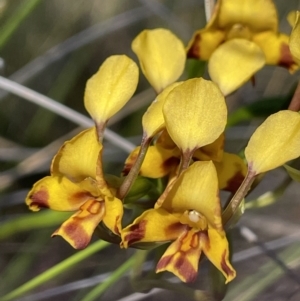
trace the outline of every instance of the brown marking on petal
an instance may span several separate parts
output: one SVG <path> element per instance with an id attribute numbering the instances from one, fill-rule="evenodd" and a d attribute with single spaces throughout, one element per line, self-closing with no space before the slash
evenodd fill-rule
<path id="1" fill-rule="evenodd" d="M 188 50 L 187 53 L 187 57 L 190 58 L 194 58 L 199 59 L 200 55 L 200 49 L 199 45 L 201 40 L 201 36 L 199 33 L 195 35 L 194 40 L 192 44 Z"/>
<path id="2" fill-rule="evenodd" d="M 224 271 L 227 276 L 232 276 L 233 278 L 235 274 L 234 270 L 233 270 L 227 265 L 226 260 L 227 254 L 227 250 L 225 249 L 222 255 L 221 263 L 221 267 L 223 271 Z"/>
<path id="3" fill-rule="evenodd" d="M 120 215 L 116 216 L 116 221 L 114 227 L 114 231 L 117 235 L 121 236 L 121 234 L 117 225 L 118 225 L 120 219 Z"/>
<path id="4" fill-rule="evenodd" d="M 127 176 L 132 167 L 136 160 L 138 155 L 138 153 L 134 154 L 132 154 L 129 156 L 131 157 L 127 159 L 125 163 L 124 167 L 122 171 L 122 175 L 125 176 Z"/>
<path id="5" fill-rule="evenodd" d="M 291 66 L 295 64 L 295 62 L 290 51 L 289 46 L 288 44 L 283 44 L 281 45 L 280 54 L 280 59 L 278 63 L 278 65 L 289 69 Z"/>
<path id="6" fill-rule="evenodd" d="M 172 157 L 170 158 L 165 161 L 164 161 L 162 169 L 165 170 L 169 170 L 173 167 L 177 167 L 179 165 L 180 161 L 180 159 L 176 157 Z"/>
<path id="7" fill-rule="evenodd" d="M 69 239 L 71 239 L 74 243 L 74 248 L 77 249 L 83 249 L 87 246 L 90 241 L 90 237 L 82 226 L 79 221 L 81 219 L 79 218 L 74 217 L 74 222 L 66 225 L 62 227 L 62 231 L 65 232 Z M 53 237 L 57 235 L 57 231 L 52 234 L 52 238 Z M 79 220 L 76 223 L 75 220 Z"/>
<path id="8" fill-rule="evenodd" d="M 134 225 L 132 225 L 129 229 L 130 233 L 125 236 L 124 239 L 128 244 L 128 246 L 143 239 L 145 235 L 147 221 L 145 220 L 144 220 L 139 223 Z"/>
<path id="9" fill-rule="evenodd" d="M 29 197 L 32 201 L 29 205 L 30 209 L 31 207 L 35 207 L 39 209 L 42 208 L 49 208 L 48 199 L 49 199 L 49 195 L 47 189 L 44 187 L 40 187 L 42 188 L 38 191 L 30 195 Z"/>
<path id="10" fill-rule="evenodd" d="M 245 177 L 240 170 L 227 182 L 227 184 L 225 188 L 223 188 L 223 190 L 228 191 L 234 193 L 235 193 L 242 183 Z M 239 168 L 239 166 L 237 163 L 237 168 Z"/>
<path id="11" fill-rule="evenodd" d="M 197 276 L 197 272 L 185 257 L 186 256 L 184 252 L 178 252 L 177 254 L 171 255 L 163 257 L 158 263 L 156 269 L 159 270 L 164 270 L 174 259 L 173 266 L 178 272 L 184 279 L 184 281 L 188 283 L 193 282 L 196 280 Z M 174 260 L 175 255 L 178 255 L 176 256 L 179 257 Z"/>
<path id="12" fill-rule="evenodd" d="M 175 233 L 184 232 L 187 228 L 188 230 L 188 225 L 185 225 L 179 222 L 177 223 L 175 223 L 168 226 L 165 230 L 166 237 L 167 236 L 171 236 L 173 234 L 171 233 L 177 232 Z"/>
<path id="13" fill-rule="evenodd" d="M 90 192 L 84 191 L 80 191 L 75 193 L 71 195 L 70 194 L 69 200 L 71 200 L 71 201 L 75 199 L 75 200 L 79 202 L 80 200 L 80 203 L 85 200 L 87 200 L 93 198 L 93 196 Z"/>

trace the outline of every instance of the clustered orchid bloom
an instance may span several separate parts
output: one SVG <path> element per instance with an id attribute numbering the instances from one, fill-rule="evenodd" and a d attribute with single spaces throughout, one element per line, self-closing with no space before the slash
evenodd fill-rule
<path id="1" fill-rule="evenodd" d="M 125 177 L 121 177 L 117 185 L 110 184 L 104 174 L 102 158 L 103 146 L 103 134 L 108 120 L 122 108 L 134 93 L 138 82 L 138 66 L 125 55 L 110 56 L 102 65 L 97 73 L 87 81 L 84 99 L 85 106 L 96 125 L 80 133 L 62 146 L 52 161 L 51 175 L 42 179 L 35 184 L 27 196 L 26 202 L 30 209 L 36 211 L 44 207 L 60 211 L 76 211 L 53 235 L 60 235 L 75 248 L 80 249 L 87 246 L 96 227 L 102 223 L 106 232 L 117 237 L 121 247 L 148 248 L 163 244 L 169 244 L 157 264 L 155 272 L 170 271 L 184 282 L 194 281 L 197 277 L 200 258 L 202 254 L 224 275 L 226 284 L 235 278 L 236 273 L 230 262 L 229 246 L 224 229 L 230 226 L 243 200 L 257 176 L 300 156 L 300 116 L 297 112 L 281 111 L 268 117 L 252 136 L 245 150 L 246 163 L 238 156 L 224 151 L 225 130 L 227 119 L 227 108 L 224 96 L 224 85 L 220 89 L 216 83 L 200 78 L 194 78 L 177 82 L 184 69 L 186 54 L 183 44 L 173 33 L 164 29 L 144 30 L 133 41 L 132 48 L 138 58 L 143 73 L 158 95 L 148 108 L 142 119 L 143 132 L 141 145 L 130 154 L 125 163 L 124 171 Z M 216 47 L 231 50 L 227 43 L 236 43 L 242 47 L 247 45 L 251 58 L 265 50 L 256 44 L 264 34 L 274 41 L 277 31 L 277 18 L 271 1 L 263 1 L 269 10 L 264 17 L 273 17 L 263 22 L 260 1 L 254 1 L 254 9 L 260 13 L 255 25 L 251 21 L 248 1 L 241 2 L 224 0 L 219 2 L 212 20 L 205 29 L 195 35 L 192 50 L 201 49 L 199 58 L 213 58 Z M 136 199 L 128 201 L 128 197 L 140 176 L 164 180 L 165 186 L 154 196 L 142 191 Z M 299 35 L 299 15 L 291 37 L 291 51 L 296 58 L 299 53 L 295 40 Z M 219 190 L 228 190 L 232 195 L 225 208 L 221 206 Z M 277 45 L 286 45 L 286 36 L 278 35 Z M 143 210 L 132 211 L 129 204 L 134 206 L 142 205 Z M 243 5 L 243 15 L 234 9 Z M 266 56 L 262 64 L 274 62 Z M 224 45 L 218 45 L 225 40 Z"/>
<path id="2" fill-rule="evenodd" d="M 188 57 L 203 60 L 209 60 L 208 69 L 211 79 L 218 84 L 224 95 L 230 94 L 246 82 L 259 70 L 266 64 L 285 66 L 291 73 L 299 68 L 299 63 L 291 53 L 289 47 L 289 36 L 278 32 L 278 20 L 276 8 L 274 4 L 271 0 L 266 1 L 258 0 L 218 0 L 212 18 L 204 28 L 196 32 L 187 47 Z"/>

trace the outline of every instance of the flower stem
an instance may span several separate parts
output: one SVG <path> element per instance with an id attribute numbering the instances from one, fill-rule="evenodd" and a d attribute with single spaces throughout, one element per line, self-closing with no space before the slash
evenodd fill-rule
<path id="1" fill-rule="evenodd" d="M 232 198 L 222 214 L 223 224 L 224 226 L 229 227 L 230 225 L 229 221 L 230 221 L 238 209 L 242 201 L 247 194 L 251 187 L 251 186 L 255 179 L 256 175 L 255 171 L 252 171 L 250 167 L 245 178 L 233 197 Z"/>
<path id="2" fill-rule="evenodd" d="M 117 269 L 103 282 L 98 285 L 85 296 L 81 301 L 88 301 L 99 300 L 99 298 L 107 289 L 121 278 L 134 264 L 135 260 L 135 256 L 132 256 L 126 261 Z"/>
<path id="3" fill-rule="evenodd" d="M 191 150 L 186 150 L 188 151 L 182 152 L 181 157 L 180 165 L 178 171 L 177 176 L 178 178 L 180 174 L 189 167 L 191 159 L 194 153 L 194 150 L 190 151 Z"/>
<path id="4" fill-rule="evenodd" d="M 136 160 L 133 165 L 128 174 L 121 185 L 118 191 L 117 196 L 120 200 L 123 200 L 126 196 L 134 182 L 138 175 L 143 162 L 150 144 L 151 142 L 151 138 L 150 138 L 145 135 L 143 135 L 139 153 Z"/>

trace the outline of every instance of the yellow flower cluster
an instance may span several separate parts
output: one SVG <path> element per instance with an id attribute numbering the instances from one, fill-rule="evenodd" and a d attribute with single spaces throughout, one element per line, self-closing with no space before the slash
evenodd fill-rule
<path id="1" fill-rule="evenodd" d="M 232 216 L 257 175 L 275 168 L 300 155 L 300 116 L 297 112 L 282 111 L 272 115 L 255 131 L 245 150 L 246 163 L 237 155 L 223 152 L 224 132 L 227 120 L 227 110 L 224 95 L 236 88 L 236 77 L 220 75 L 226 68 L 216 67 L 214 60 L 226 60 L 241 50 L 237 58 L 253 58 L 251 72 L 244 72 L 247 79 L 265 63 L 279 63 L 280 55 L 275 61 L 263 56 L 266 47 L 262 44 L 264 33 L 277 45 L 286 45 L 286 38 L 277 34 L 277 19 L 270 1 L 253 1 L 254 5 L 249 6 L 249 1 L 219 1 L 214 17 L 206 28 L 196 33 L 188 48 L 188 54 L 204 59 L 210 59 L 210 74 L 216 83 L 200 78 L 193 78 L 180 82 L 176 82 L 183 72 L 186 59 L 186 50 L 182 42 L 172 33 L 166 29 L 145 30 L 134 39 L 132 48 L 138 58 L 143 73 L 158 95 L 145 113 L 142 120 L 143 134 L 141 145 L 130 154 L 125 163 L 124 176 L 114 183 L 104 175 L 102 162 L 103 134 L 108 120 L 122 108 L 133 95 L 137 86 L 139 73 L 136 63 L 125 55 L 111 56 L 104 62 L 96 74 L 88 80 L 85 91 L 84 104 L 95 123 L 94 127 L 80 133 L 62 146 L 52 161 L 51 175 L 38 181 L 29 192 L 26 201 L 31 210 L 37 211 L 44 207 L 55 210 L 76 212 L 52 235 L 60 235 L 75 248 L 82 249 L 88 245 L 95 229 L 100 224 L 111 240 L 121 244 L 123 248 L 131 247 L 144 248 L 151 247 L 155 244 L 170 243 L 157 265 L 156 272 L 170 271 L 186 282 L 193 281 L 197 276 L 199 259 L 202 253 L 222 272 L 228 282 L 235 278 L 235 271 L 229 260 L 229 247 L 224 228 L 219 190 L 223 189 L 235 194 L 225 211 Z M 167 178 L 167 184 L 156 200 L 125 225 L 123 219 L 127 196 L 139 175 L 152 178 Z M 295 61 L 299 60 L 299 14 L 291 39 L 291 47 Z M 246 15 L 233 13 L 242 2 L 245 6 L 243 10 Z M 259 17 L 253 23 L 249 13 L 255 8 Z M 260 7 L 261 3 L 268 4 L 268 10 Z M 242 69 L 231 66 L 237 73 Z M 138 198 L 134 204 L 140 204 Z M 142 196 L 147 196 L 147 190 Z"/>

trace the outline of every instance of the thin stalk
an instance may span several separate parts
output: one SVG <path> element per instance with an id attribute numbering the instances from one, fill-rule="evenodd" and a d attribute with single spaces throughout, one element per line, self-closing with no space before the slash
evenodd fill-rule
<path id="1" fill-rule="evenodd" d="M 128 174 L 124 180 L 118 191 L 117 195 L 119 199 L 123 200 L 125 198 L 134 182 L 138 175 L 143 162 L 152 139 L 144 135 L 143 136 L 140 148 L 139 153 L 136 160 L 133 165 Z"/>
<path id="2" fill-rule="evenodd" d="M 186 152 L 182 152 L 181 157 L 180 165 L 178 171 L 177 176 L 178 178 L 180 174 L 189 167 L 190 163 L 191 160 L 194 153 L 194 150 L 191 151 L 187 150 Z"/>
<path id="3" fill-rule="evenodd" d="M 57 276 L 65 272 L 70 271 L 70 268 L 97 252 L 99 252 L 110 244 L 107 242 L 99 240 L 91 245 L 87 248 L 81 251 L 76 253 L 67 259 L 49 269 L 43 273 L 32 279 L 3 297 L 2 297 L 1 301 L 6 301 L 14 299 L 43 284 Z"/>
<path id="4" fill-rule="evenodd" d="M 101 283 L 88 293 L 85 297 L 80 300 L 82 301 L 88 301 L 99 300 L 99 298 L 107 289 L 121 278 L 134 264 L 135 260 L 135 256 L 131 256 L 131 257 L 110 275 L 105 281 Z"/>
<path id="5" fill-rule="evenodd" d="M 252 184 L 254 181 L 256 176 L 255 172 L 250 169 L 249 169 L 247 174 L 244 180 L 230 201 L 226 208 L 222 214 L 223 222 L 225 226 L 234 215 L 242 201 L 247 194 L 250 189 Z"/>

